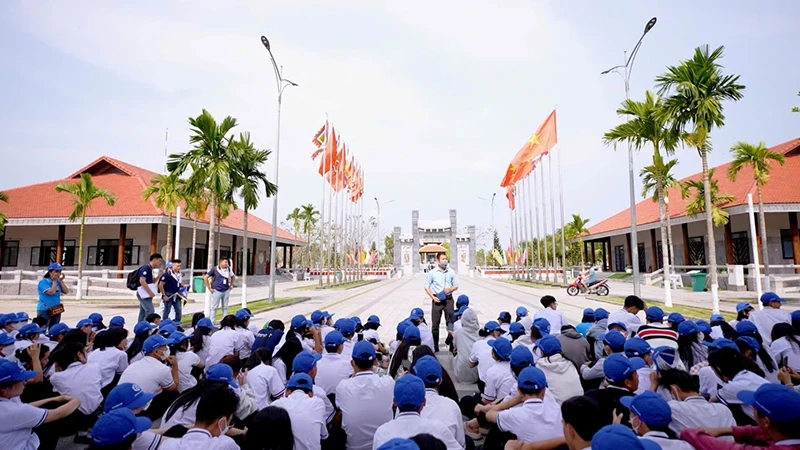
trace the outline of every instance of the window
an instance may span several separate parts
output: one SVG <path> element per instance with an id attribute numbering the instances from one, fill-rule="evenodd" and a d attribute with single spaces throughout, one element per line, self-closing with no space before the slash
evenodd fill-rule
<path id="1" fill-rule="evenodd" d="M 782 254 L 783 259 L 794 259 L 794 253 L 792 243 L 791 230 L 787 229 L 780 229 L 781 244 Z"/>
<path id="2" fill-rule="evenodd" d="M 706 265 L 706 256 L 705 245 L 703 236 L 699 236 L 697 237 L 692 237 L 688 238 L 689 246 L 690 264 L 695 265 Z"/>
<path id="3" fill-rule="evenodd" d="M 87 265 L 109 267 L 117 267 L 119 262 L 119 239 L 98 239 L 97 246 L 90 246 L 87 253 Z M 133 239 L 126 239 L 123 257 L 123 266 L 138 265 L 139 261 L 140 246 L 133 246 Z"/>
<path id="4" fill-rule="evenodd" d="M 31 257 L 30 264 L 33 266 L 47 266 L 52 263 L 57 261 L 57 254 L 58 240 L 42 240 L 40 247 L 33 247 L 31 251 Z M 76 244 L 76 240 L 65 240 L 62 252 L 61 264 L 64 266 L 75 266 Z"/>
<path id="5" fill-rule="evenodd" d="M 18 263 L 19 249 L 19 241 L 6 241 L 4 245 L 2 257 L 2 261 L 1 265 L 4 267 L 16 267 Z"/>
<path id="6" fill-rule="evenodd" d="M 219 249 L 219 259 L 226 258 L 226 259 L 230 259 L 232 255 L 231 248 L 230 246 L 220 246 Z"/>
<path id="7" fill-rule="evenodd" d="M 206 268 L 208 255 L 205 243 L 197 243 L 194 258 L 194 263 L 193 267 L 197 270 L 202 270 Z M 191 248 L 186 248 L 186 254 L 185 261 L 191 261 Z"/>

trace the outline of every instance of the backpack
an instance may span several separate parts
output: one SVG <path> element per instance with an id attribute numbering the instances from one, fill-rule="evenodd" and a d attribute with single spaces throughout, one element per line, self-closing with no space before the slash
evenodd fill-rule
<path id="1" fill-rule="evenodd" d="M 130 272 L 127 276 L 127 280 L 126 285 L 129 290 L 136 291 L 141 285 L 139 279 L 139 272 L 141 268 L 140 267 Z"/>

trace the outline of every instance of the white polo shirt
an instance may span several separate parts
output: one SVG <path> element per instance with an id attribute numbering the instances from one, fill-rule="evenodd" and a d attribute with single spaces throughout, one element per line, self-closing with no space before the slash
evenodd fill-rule
<path id="1" fill-rule="evenodd" d="M 641 320 L 638 316 L 633 314 L 629 312 L 624 309 L 620 309 L 620 310 L 610 313 L 607 322 L 609 326 L 614 323 L 618 322 L 623 323 L 627 326 L 627 333 L 629 337 L 634 331 L 638 331 L 638 329 L 642 324 Z"/>
<path id="2" fill-rule="evenodd" d="M 183 352 L 179 352 L 175 355 L 177 360 L 179 376 L 178 377 L 178 392 L 181 393 L 197 385 L 197 380 L 191 373 L 194 367 L 198 365 L 201 361 L 200 357 L 192 351 L 187 351 Z"/>
<path id="3" fill-rule="evenodd" d="M 16 397 L 9 399 L 0 397 L 0 416 L 6 419 L 0 421 L 0 450 L 38 450 L 40 443 L 39 438 L 31 429 L 42 425 L 46 420 L 48 413 L 47 409 L 32 406 L 21 402 L 20 397 Z M 14 420 L 7 420 L 13 417 Z"/>
<path id="4" fill-rule="evenodd" d="M 101 392 L 102 386 L 101 366 L 91 363 L 84 364 L 80 362 L 74 362 L 65 370 L 57 372 L 50 376 L 50 381 L 55 391 L 63 395 L 68 395 L 80 399 L 79 411 L 87 415 L 94 413 L 100 406 L 104 400 Z"/>
<path id="5" fill-rule="evenodd" d="M 321 399 L 324 405 L 325 409 L 325 422 L 328 423 L 332 420 L 336 412 L 334 407 L 330 400 L 327 396 L 327 392 L 319 386 L 315 384 L 313 387 L 313 396 L 316 398 Z"/>
<path id="6" fill-rule="evenodd" d="M 779 309 L 768 307 L 766 307 L 762 310 L 755 310 L 750 313 L 749 320 L 755 324 L 759 333 L 763 340 L 763 345 L 771 345 L 771 333 L 774 326 L 779 323 L 784 323 L 791 324 L 791 313 L 787 310 L 783 308 Z"/>
<path id="7" fill-rule="evenodd" d="M 519 441 L 532 442 L 563 437 L 563 428 L 561 410 L 557 403 L 545 402 L 540 399 L 528 399 L 521 405 L 497 413 L 497 426 L 502 431 L 514 433 Z"/>
<path id="8" fill-rule="evenodd" d="M 132 450 L 154 450 L 158 449 L 162 442 L 163 436 L 149 431 L 144 431 L 138 435 L 136 439 L 133 443 L 131 447 Z M 169 440 L 168 438 L 165 440 Z"/>
<path id="9" fill-rule="evenodd" d="M 239 352 L 239 358 L 242 359 L 249 358 L 251 351 L 253 345 L 255 340 L 255 336 L 252 331 L 246 328 L 237 327 L 235 331 L 240 334 L 242 340 L 238 342 L 239 347 L 237 349 Z"/>
<path id="10" fill-rule="evenodd" d="M 754 412 L 753 407 L 742 403 L 737 396 L 740 391 L 755 391 L 762 385 L 768 383 L 767 380 L 747 370 L 743 370 L 736 375 L 732 380 L 722 386 L 717 392 L 717 398 L 723 403 L 727 405 L 740 405 L 745 414 L 754 419 Z"/>
<path id="11" fill-rule="evenodd" d="M 485 383 L 486 381 L 487 371 L 497 362 L 492 355 L 492 350 L 487 341 L 494 338 L 487 337 L 483 339 L 476 341 L 471 348 L 469 360 L 470 362 L 478 364 L 478 374 L 480 379 Z"/>
<path id="12" fill-rule="evenodd" d="M 317 373 L 314 380 L 315 385 L 318 385 L 328 393 L 335 393 L 337 387 L 340 382 L 350 377 L 353 373 L 353 369 L 351 363 L 352 359 L 338 353 L 324 353 L 321 360 L 317 362 Z"/>
<path id="13" fill-rule="evenodd" d="M 167 415 L 170 408 L 168 408 L 161 420 L 161 428 L 168 429 L 177 425 L 182 425 L 186 427 L 192 426 L 196 421 L 196 413 L 199 401 L 198 399 L 188 405 L 182 406 L 176 409 L 172 415 L 167 420 Z"/>
<path id="14" fill-rule="evenodd" d="M 490 401 L 494 401 L 499 398 L 503 398 L 516 388 L 517 382 L 511 370 L 510 362 L 506 361 L 498 361 L 492 367 L 487 370 L 484 390 L 482 397 Z"/>
<path id="15" fill-rule="evenodd" d="M 357 337 L 355 335 L 350 339 L 346 339 L 343 345 L 343 350 L 342 355 L 343 355 L 347 358 L 352 358 L 352 354 L 354 346 L 357 341 Z"/>
<path id="16" fill-rule="evenodd" d="M 672 421 L 668 427 L 678 435 L 684 429 L 707 427 L 714 428 L 729 427 L 737 425 L 729 408 L 722 404 L 709 402 L 702 396 L 687 397 L 684 401 L 679 401 L 673 400 L 668 402 L 672 413 Z M 733 440 L 731 436 L 729 440 Z"/>
<path id="17" fill-rule="evenodd" d="M 428 346 L 431 350 L 435 350 L 435 345 L 431 328 L 427 323 L 420 323 L 418 327 L 420 335 L 421 341 L 421 345 Z"/>
<path id="18" fill-rule="evenodd" d="M 713 368 L 707 365 L 707 360 L 704 366 L 699 369 L 697 374 L 699 381 L 700 394 L 705 396 L 706 394 L 709 398 L 712 396 L 716 396 L 718 390 L 724 383 L 719 378 Z"/>
<path id="19" fill-rule="evenodd" d="M 282 359 L 278 357 L 274 357 L 271 362 L 272 365 L 276 370 L 281 381 L 284 386 L 287 384 L 286 370 L 286 366 Z"/>
<path id="20" fill-rule="evenodd" d="M 145 356 L 140 360 L 130 365 L 124 372 L 120 378 L 119 383 L 132 383 L 137 384 L 141 387 L 143 392 L 156 394 L 161 389 L 165 389 L 170 387 L 174 384 L 170 367 L 169 367 L 157 359 L 150 356 Z"/>
<path id="21" fill-rule="evenodd" d="M 389 376 L 379 376 L 371 372 L 359 372 L 351 378 L 341 381 L 336 390 L 337 407 L 342 411 L 342 427 L 347 435 L 346 450 L 371 450 L 375 432 L 381 425 L 392 420 L 393 414 L 392 409 L 394 380 Z"/>
<path id="22" fill-rule="evenodd" d="M 196 449 L 211 450 L 239 450 L 240 448 L 233 439 L 227 436 L 222 436 L 214 437 L 205 429 L 194 428 L 187 431 L 187 432 L 181 439 L 172 439 L 164 440 L 160 448 L 162 450 L 192 450 Z"/>
<path id="23" fill-rule="evenodd" d="M 394 438 L 409 438 L 423 433 L 430 434 L 443 442 L 446 446 L 447 450 L 463 450 L 463 448 L 454 438 L 446 425 L 442 421 L 431 419 L 423 419 L 418 412 L 403 412 L 398 414 L 396 418 L 380 426 L 375 432 L 372 443 L 372 448 L 376 449 L 388 441 Z"/>
<path id="24" fill-rule="evenodd" d="M 257 404 L 259 409 L 263 409 L 271 404 L 273 398 L 278 398 L 283 396 L 285 388 L 277 370 L 273 367 L 262 363 L 247 372 L 247 383 L 257 399 Z"/>
<path id="25" fill-rule="evenodd" d="M 550 335 L 557 335 L 561 334 L 561 330 L 562 326 L 570 324 L 569 323 L 560 311 L 549 308 L 545 308 L 542 310 L 538 310 L 534 315 L 534 319 L 541 318 L 545 318 L 550 324 Z"/>
<path id="26" fill-rule="evenodd" d="M 693 446 L 687 442 L 677 439 L 669 439 L 667 433 L 655 431 L 649 431 L 639 438 L 643 440 L 646 439 L 657 443 L 662 450 L 694 450 Z"/>
<path id="27" fill-rule="evenodd" d="M 334 328 L 330 326 L 326 325 L 320 327 L 320 331 L 321 339 L 324 343 L 324 340 L 328 333 L 334 330 Z"/>
<path id="28" fill-rule="evenodd" d="M 108 348 L 94 350 L 87 355 L 87 362 L 96 364 L 101 367 L 102 388 L 113 382 L 114 377 L 118 374 L 122 374 L 128 366 L 128 360 L 127 353 L 115 347 L 106 347 Z"/>
<path id="29" fill-rule="evenodd" d="M 321 439 L 326 439 L 328 435 L 325 418 L 325 407 L 321 399 L 309 396 L 301 390 L 292 392 L 288 397 L 284 397 L 273 402 L 271 406 L 283 408 L 290 416 L 292 432 L 295 440 L 294 450 L 321 450 Z"/>
<path id="30" fill-rule="evenodd" d="M 796 371 L 800 371 L 800 346 L 790 340 L 786 337 L 782 337 L 771 343 L 769 348 L 771 352 L 779 362 L 785 358 L 787 359 L 787 365 Z"/>
<path id="31" fill-rule="evenodd" d="M 205 367 L 210 367 L 218 362 L 225 356 L 230 355 L 234 355 L 236 351 L 242 349 L 244 339 L 242 335 L 236 331 L 229 328 L 224 328 L 212 334 L 208 342 L 208 354 Z"/>
<path id="32" fill-rule="evenodd" d="M 427 419 L 437 420 L 444 423 L 452 433 L 457 442 L 463 447 L 465 446 L 465 435 L 462 414 L 459 405 L 450 398 L 439 395 L 437 389 L 426 389 L 426 402 L 425 406 L 420 414 L 420 418 Z"/>

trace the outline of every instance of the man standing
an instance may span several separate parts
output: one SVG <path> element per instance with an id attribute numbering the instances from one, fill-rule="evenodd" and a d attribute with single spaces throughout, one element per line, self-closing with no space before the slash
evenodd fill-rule
<path id="1" fill-rule="evenodd" d="M 435 351 L 439 352 L 439 331 L 442 314 L 444 311 L 447 331 L 452 331 L 453 322 L 454 302 L 452 294 L 458 289 L 455 271 L 449 268 L 446 254 L 440 251 L 437 255 L 437 264 L 436 268 L 428 272 L 425 287 L 425 291 L 432 301 L 432 333 L 434 341 Z"/>
<path id="2" fill-rule="evenodd" d="M 140 285 L 137 290 L 137 298 L 140 304 L 138 318 L 138 322 L 144 321 L 147 316 L 155 312 L 153 303 L 153 299 L 156 295 L 157 289 L 153 281 L 153 270 L 159 267 L 164 259 L 160 253 L 153 253 L 150 257 L 149 264 L 140 267 L 137 273 Z"/>
<path id="3" fill-rule="evenodd" d="M 212 294 L 212 299 L 210 311 L 211 320 L 215 320 L 216 315 L 216 311 L 221 305 L 222 311 L 222 317 L 227 316 L 230 290 L 234 283 L 235 277 L 229 267 L 228 258 L 220 258 L 217 266 L 210 269 L 205 277 L 205 284 Z"/>
<path id="4" fill-rule="evenodd" d="M 175 322 L 180 323 L 182 310 L 182 298 L 177 294 L 182 287 L 181 260 L 174 259 L 159 280 L 158 289 L 162 297 L 163 309 L 163 319 L 169 319 L 170 310 L 174 307 L 175 313 Z"/>

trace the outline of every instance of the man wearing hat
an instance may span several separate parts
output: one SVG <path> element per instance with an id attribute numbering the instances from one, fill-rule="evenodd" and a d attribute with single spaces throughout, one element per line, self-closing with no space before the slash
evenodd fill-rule
<path id="1" fill-rule="evenodd" d="M 656 306 L 652 306 L 647 309 L 645 313 L 647 324 L 640 326 L 638 331 L 637 336 L 643 339 L 653 348 L 665 347 L 678 348 L 678 333 L 667 324 L 663 324 L 664 314 L 662 309 Z"/>
<path id="2" fill-rule="evenodd" d="M 121 375 L 118 383 L 133 383 L 139 385 L 145 393 L 158 394 L 144 414 L 152 420 L 160 418 L 172 402 L 176 398 L 180 375 L 176 357 L 170 354 L 169 346 L 172 341 L 158 334 L 154 334 L 146 339 L 143 344 L 143 358 L 129 365 Z"/>
<path id="3" fill-rule="evenodd" d="M 38 282 L 37 287 L 38 294 L 37 311 L 37 317 L 44 317 L 47 321 L 45 328 L 48 329 L 61 321 L 61 315 L 64 310 L 61 300 L 61 294 L 69 294 L 69 289 L 64 281 L 63 268 L 60 263 L 51 263 L 48 267 L 43 279 Z"/>
<path id="4" fill-rule="evenodd" d="M 340 332 L 334 330 L 327 335 L 324 342 L 325 352 L 317 364 L 317 374 L 314 380 L 316 385 L 322 388 L 326 393 L 335 394 L 338 384 L 352 375 L 353 371 L 350 357 L 344 355 L 343 353 L 345 338 Z"/>
<path id="5" fill-rule="evenodd" d="M 92 432 L 92 440 L 93 448 L 122 448 L 126 447 L 130 448 L 137 439 L 139 434 L 149 430 L 152 425 L 152 421 L 145 417 L 137 417 L 129 410 L 124 408 L 109 412 L 100 417 L 93 427 Z"/>
<path id="6" fill-rule="evenodd" d="M 596 389 L 586 392 L 586 396 L 594 399 L 600 407 L 604 419 L 609 425 L 612 421 L 612 413 L 623 415 L 619 423 L 630 426 L 628 409 L 619 402 L 622 397 L 633 396 L 638 387 L 639 383 L 637 371 L 644 366 L 644 361 L 640 358 L 627 358 L 624 354 L 614 353 L 606 358 L 603 365 L 605 376 L 608 386 L 604 389 Z"/>
<path id="7" fill-rule="evenodd" d="M 620 399 L 620 403 L 629 409 L 632 429 L 644 440 L 649 440 L 658 444 L 663 450 L 695 450 L 689 443 L 675 439 L 670 439 L 671 432 L 669 426 L 672 421 L 672 413 L 666 401 L 657 394 L 651 391 L 647 391 L 632 397 L 624 397 Z"/>
<path id="8" fill-rule="evenodd" d="M 437 254 L 437 266 L 427 274 L 424 290 L 432 302 L 431 312 L 432 316 L 432 332 L 434 344 L 434 351 L 439 352 L 439 331 L 442 315 L 444 312 L 447 331 L 452 331 L 452 326 L 453 320 L 452 315 L 454 311 L 454 302 L 452 293 L 458 289 L 455 271 L 448 266 L 446 253 L 442 252 Z"/>
<path id="9" fill-rule="evenodd" d="M 441 384 L 443 377 L 441 364 L 434 356 L 426 355 L 414 362 L 413 370 L 415 375 L 422 379 L 426 389 L 425 395 L 426 405 L 420 415 L 423 419 L 432 419 L 439 420 L 446 424 L 456 440 L 463 448 L 465 445 L 465 436 L 461 410 L 455 401 L 439 394 L 437 388 Z"/>
<path id="10" fill-rule="evenodd" d="M 594 381 L 598 384 L 605 374 L 604 369 L 604 363 L 609 355 L 623 353 L 626 340 L 624 335 L 617 331 L 609 331 L 600 338 L 602 339 L 604 356 L 598 359 L 596 362 L 583 365 L 580 370 L 581 378 L 586 382 Z M 587 386 L 598 387 L 592 383 L 588 383 Z"/>
<path id="11" fill-rule="evenodd" d="M 608 330 L 608 322 L 609 312 L 602 308 L 597 308 L 594 312 L 594 318 L 595 322 L 590 326 L 586 336 L 592 351 L 592 359 L 597 360 L 603 356 L 603 346 L 602 337 Z"/>
<path id="12" fill-rule="evenodd" d="M 591 449 L 594 450 L 661 450 L 660 446 L 652 440 L 640 439 L 636 435 L 629 427 L 621 424 L 607 425 L 600 429 L 591 439 Z"/>
<path id="13" fill-rule="evenodd" d="M 294 449 L 299 450 L 321 450 L 321 440 L 328 439 L 328 432 L 325 419 L 326 411 L 322 400 L 314 395 L 314 386 L 312 378 L 308 374 L 300 372 L 292 375 L 288 381 L 286 388 L 286 396 L 276 401 L 271 405 L 286 410 L 290 417 L 292 430 L 295 441 Z"/>
<path id="14" fill-rule="evenodd" d="M 314 381 L 317 374 L 317 362 L 321 359 L 322 355 L 304 350 L 295 356 L 292 365 L 292 373 L 305 373 Z M 312 390 L 315 397 L 322 400 L 325 408 L 325 417 L 326 423 L 330 423 L 333 419 L 335 414 L 335 409 L 326 392 L 323 388 L 314 383 Z"/>
<path id="15" fill-rule="evenodd" d="M 755 324 L 759 333 L 762 337 L 764 345 L 768 345 L 772 342 L 771 337 L 772 330 L 775 325 L 779 323 L 792 324 L 791 313 L 780 306 L 786 301 L 774 292 L 766 292 L 761 295 L 760 301 L 763 306 L 763 310 L 753 311 L 750 315 L 749 320 Z"/>

